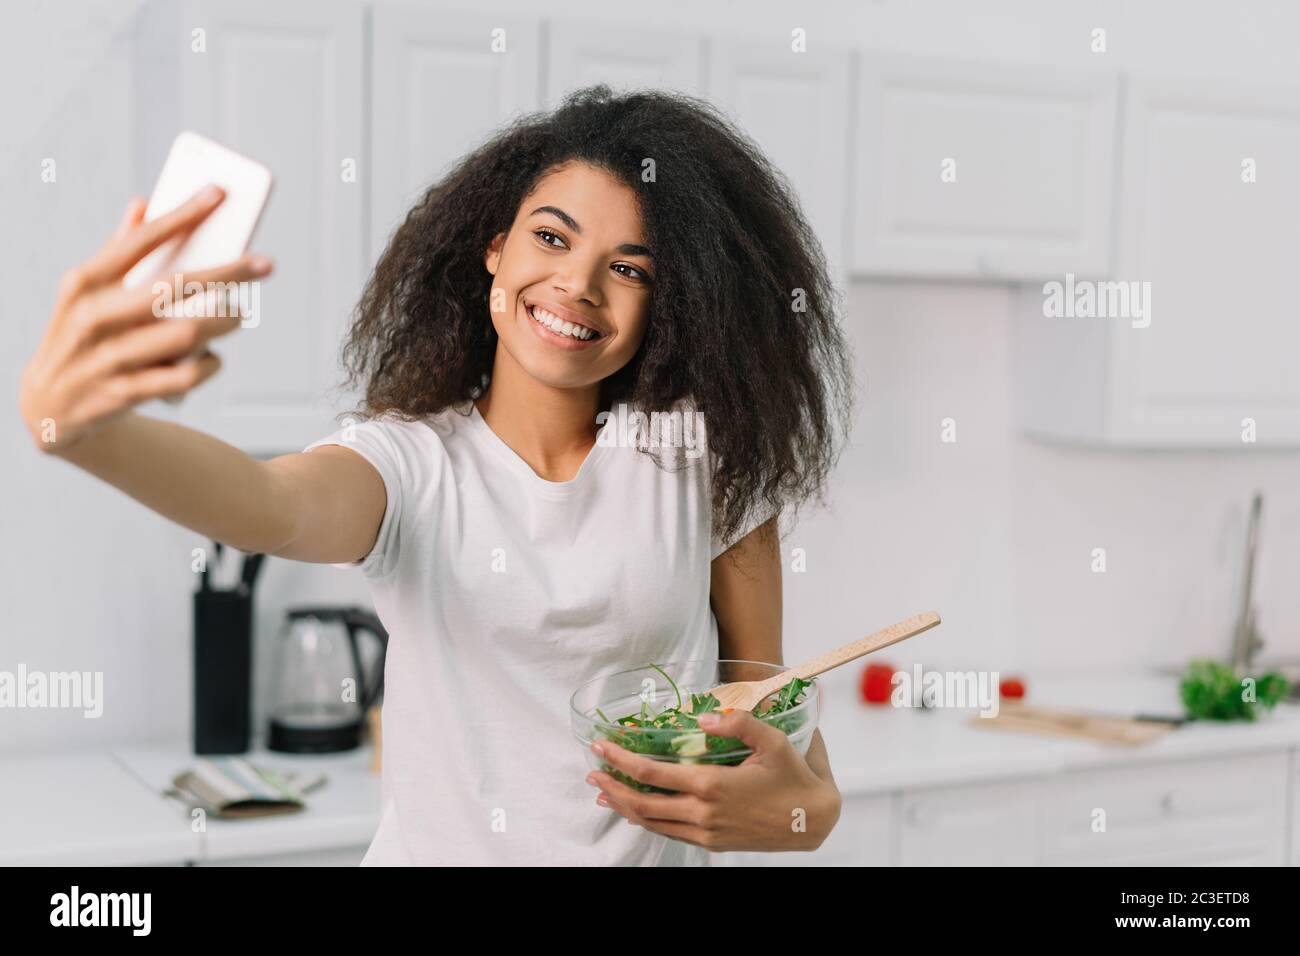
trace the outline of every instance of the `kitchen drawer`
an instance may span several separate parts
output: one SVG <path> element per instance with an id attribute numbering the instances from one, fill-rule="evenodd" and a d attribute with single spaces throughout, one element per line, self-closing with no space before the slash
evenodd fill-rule
<path id="1" fill-rule="evenodd" d="M 1092 863 L 1193 865 L 1244 862 L 1280 865 L 1285 862 L 1283 834 L 1287 833 L 1288 753 L 1280 752 L 1165 763 L 1126 768 L 1071 772 L 1050 781 L 1043 817 L 1043 855 L 1045 863 L 1075 865 Z M 1105 832 L 1093 832 L 1093 817 L 1096 810 L 1105 810 Z"/>
<path id="2" fill-rule="evenodd" d="M 718 854 L 711 858 L 712 865 L 735 866 L 884 866 L 892 864 L 893 856 L 891 845 L 894 797 L 886 793 L 844 797 L 840 818 L 834 830 L 816 851 L 775 853 L 735 853 Z"/>
<path id="3" fill-rule="evenodd" d="M 1013 782 L 909 791 L 899 796 L 898 861 L 903 866 L 1030 865 L 1036 862 L 1039 801 L 1042 785 L 1036 778 Z"/>

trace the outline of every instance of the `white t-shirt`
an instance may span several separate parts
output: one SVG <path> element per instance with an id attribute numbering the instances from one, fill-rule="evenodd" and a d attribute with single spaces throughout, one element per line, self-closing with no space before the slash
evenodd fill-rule
<path id="1" fill-rule="evenodd" d="M 366 577 L 377 613 L 389 633 L 383 706 L 382 805 L 380 824 L 362 865 L 708 865 L 708 851 L 627 824 L 615 811 L 597 806 L 584 751 L 571 732 L 569 699 L 579 685 L 599 675 L 649 662 L 718 657 L 717 625 L 710 606 L 710 561 L 760 522 L 758 518 L 731 541 L 719 542 L 711 533 L 708 454 L 694 456 L 689 467 L 668 471 L 619 438 L 618 416 L 612 414 L 574 479 L 564 482 L 546 481 L 492 431 L 471 401 L 414 423 L 381 415 L 308 445 L 339 444 L 359 452 L 379 471 L 387 491 L 387 504 L 373 552 L 357 563 Z"/>

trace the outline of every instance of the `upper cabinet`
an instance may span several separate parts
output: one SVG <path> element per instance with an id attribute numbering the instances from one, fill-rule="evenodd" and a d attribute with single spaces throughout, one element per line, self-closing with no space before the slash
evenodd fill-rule
<path id="1" fill-rule="evenodd" d="M 599 83 L 608 84 L 615 92 L 640 88 L 668 89 L 700 95 L 703 72 L 702 38 L 694 34 L 631 28 L 627 22 L 600 24 L 583 21 L 548 20 L 546 30 L 547 67 L 545 79 L 545 106 L 549 109 L 557 107 L 568 92 Z"/>
<path id="2" fill-rule="evenodd" d="M 371 157 L 370 263 L 378 259 L 392 233 L 419 196 L 465 154 L 510 119 L 541 108 L 541 24 L 531 17 L 441 11 L 411 4 L 377 3 L 372 10 Z"/>
<path id="3" fill-rule="evenodd" d="M 1117 89 L 1116 77 L 887 56 L 863 52 L 859 72 L 856 146 L 853 161 L 853 271 L 857 274 L 1032 280 L 1066 273 L 1104 274 L 1110 266 Z"/>
<path id="4" fill-rule="evenodd" d="M 709 45 L 707 87 L 710 100 L 726 112 L 790 181 L 809 222 L 823 246 L 833 281 L 842 289 L 847 285 L 848 212 L 844 199 L 849 189 L 851 55 L 846 49 L 822 47 L 814 37 L 805 52 L 792 52 L 790 37 L 778 34 L 765 42 L 743 42 L 715 38 Z"/>
<path id="5" fill-rule="evenodd" d="M 1290 277 L 1300 250 L 1300 183 L 1292 172 L 1300 166 L 1300 91 L 1139 78 L 1128 85 L 1117 259 L 1111 283 L 1095 286 L 1092 308 L 1073 308 L 1073 315 L 1045 315 L 1043 287 L 1025 288 L 1016 320 L 1018 387 L 1017 418 L 1032 435 L 1113 445 L 1209 447 L 1283 446 L 1300 443 L 1300 325 L 1292 315 Z M 1076 306 L 1087 306 L 1083 284 L 1076 279 Z"/>
<path id="6" fill-rule="evenodd" d="M 237 331 L 214 344 L 224 361 L 222 372 L 175 407 L 152 403 L 149 413 L 191 424 L 257 455 L 293 451 L 333 429 L 337 398 L 328 393 L 342 378 L 337 357 L 347 313 L 358 296 L 363 277 L 365 140 L 362 119 L 364 12 L 361 2 L 292 0 L 270 4 L 256 0 L 189 0 L 179 5 L 156 4 L 148 17 L 150 34 L 139 39 L 141 49 L 160 43 L 137 73 L 138 123 L 141 131 L 139 186 L 147 194 L 161 167 L 169 140 L 189 128 L 266 164 L 276 177 L 252 246 L 273 256 L 276 273 L 257 287 L 257 324 Z"/>
<path id="7" fill-rule="evenodd" d="M 1290 275 L 1300 239 L 1300 94 L 1293 90 L 1135 78 L 1114 75 L 895 56 L 826 45 L 814 34 L 801 52 L 781 31 L 744 37 L 667 30 L 396 0 L 152 0 L 139 20 L 133 53 L 138 191 L 149 191 L 175 133 L 190 127 L 270 166 L 276 181 L 254 246 L 276 258 L 276 274 L 260 286 L 258 322 L 218 343 L 225 369 L 177 407 L 155 403 L 150 412 L 192 424 L 258 455 L 293 451 L 330 430 L 354 396 L 341 393 L 340 347 L 367 275 L 412 204 L 456 162 L 513 118 L 559 105 L 568 92 L 600 82 L 617 90 L 660 87 L 706 98 L 737 123 L 787 179 L 824 249 L 833 280 L 843 290 L 850 275 L 982 279 L 1022 283 L 1014 323 L 1016 418 L 1032 436 L 1105 445 L 1229 447 L 1300 444 L 1300 325 L 1287 314 Z"/>

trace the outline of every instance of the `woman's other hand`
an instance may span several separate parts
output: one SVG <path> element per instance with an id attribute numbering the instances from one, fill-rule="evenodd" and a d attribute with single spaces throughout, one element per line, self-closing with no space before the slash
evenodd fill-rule
<path id="1" fill-rule="evenodd" d="M 838 821 L 842 800 L 834 783 L 819 776 L 781 730 L 742 710 L 718 715 L 716 725 L 704 726 L 711 715 L 701 715 L 700 726 L 712 735 L 741 739 L 754 753 L 737 766 L 689 765 L 657 760 L 630 752 L 609 740 L 600 740 L 598 753 L 606 763 L 639 782 L 678 792 L 672 795 L 639 792 L 600 770 L 588 774 L 587 781 L 601 789 L 605 806 L 650 831 L 715 851 L 806 851 L 818 848 Z M 822 747 L 819 735 L 814 735 L 813 746 Z"/>

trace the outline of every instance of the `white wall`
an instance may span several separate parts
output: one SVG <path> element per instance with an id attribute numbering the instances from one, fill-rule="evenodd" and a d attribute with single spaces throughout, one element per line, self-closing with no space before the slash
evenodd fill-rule
<path id="1" fill-rule="evenodd" d="M 1300 456 L 1292 452 L 1121 452 L 1048 445 L 1022 438 L 1011 428 L 1009 372 L 1012 297 L 1009 288 L 956 283 L 855 283 L 847 321 L 857 354 L 863 406 L 853 445 L 840 466 L 833 510 L 804 523 L 785 546 L 807 549 L 808 573 L 786 575 L 787 659 L 812 653 L 923 609 L 940 611 L 944 626 L 881 656 L 894 663 L 1060 674 L 1182 664 L 1192 654 L 1226 655 L 1235 606 L 1249 497 L 1258 488 L 1265 496 L 1256 585 L 1258 624 L 1272 654 L 1300 656 Z M 940 442 L 940 421 L 956 419 L 957 443 Z M 1107 549 L 1107 573 L 1090 570 L 1094 547 Z"/>
<path id="2" fill-rule="evenodd" d="M 1294 453 L 1100 453 L 1034 444 L 1012 433 L 1009 411 L 1010 294 L 1004 286 L 862 283 L 853 287 L 847 320 L 858 354 L 864 404 L 854 446 L 846 452 L 832 496 L 834 511 L 808 520 L 785 545 L 807 549 L 808 573 L 786 575 L 787 660 L 805 656 L 921 609 L 939 609 L 946 624 L 890 659 L 1033 672 L 1095 671 L 1168 662 L 1226 650 L 1247 497 L 1257 487 L 1267 495 L 1258 581 L 1260 625 L 1273 650 L 1300 656 L 1300 490 Z M 203 543 L 109 488 L 33 452 L 11 407 L 0 419 L 0 603 L 7 617 L 0 635 L 0 667 L 104 671 L 108 708 L 98 722 L 55 711 L 0 711 L 0 751 L 85 746 L 187 734 L 190 708 L 190 548 Z M 131 182 L 128 36 L 138 0 L 21 5 L 2 14 L 10 42 L 0 69 L 0 279 L 0 380 L 7 403 L 47 317 L 57 274 L 93 250 L 115 225 L 130 189 L 147 193 L 148 183 Z M 1293 39 L 1300 34 L 1300 7 L 1220 2 L 966 2 L 715 3 L 663 0 L 637 10 L 637 19 L 729 33 L 806 27 L 812 37 L 874 49 L 1183 74 L 1274 79 L 1300 85 Z M 263 573 L 257 619 L 265 652 L 288 604 L 312 600 L 365 601 L 365 586 L 356 572 L 270 561 Z M 590 0 L 565 6 L 572 16 L 612 17 L 608 4 Z M 1088 32 L 1105 26 L 1111 48 L 1103 62 L 1088 50 Z M 1089 572 L 1091 548 L 1108 548 L 1108 574 Z M 40 162 L 48 156 L 58 161 L 58 184 L 40 183 Z M 939 442 L 939 419 L 958 421 L 958 443 Z M 534 10 L 532 2 L 501 0 L 497 7 Z"/>

